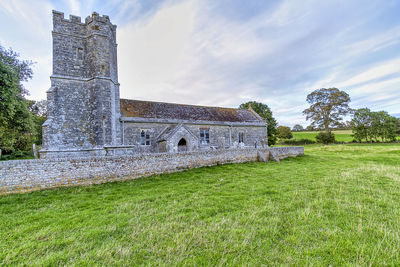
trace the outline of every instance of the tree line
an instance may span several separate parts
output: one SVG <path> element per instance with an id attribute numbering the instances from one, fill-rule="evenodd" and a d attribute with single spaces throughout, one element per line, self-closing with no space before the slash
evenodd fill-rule
<path id="1" fill-rule="evenodd" d="M 354 141 L 359 142 L 391 142 L 396 141 L 396 136 L 400 134 L 400 119 L 392 116 L 385 111 L 372 111 L 368 108 L 354 109 L 349 107 L 350 97 L 347 93 L 336 88 L 322 88 L 312 92 L 308 95 L 306 100 L 311 106 L 304 110 L 302 114 L 306 115 L 306 120 L 311 120 L 311 125 L 306 128 L 306 130 L 312 130 L 317 129 L 322 130 L 316 137 L 317 141 L 324 143 L 330 143 L 335 142 L 335 137 L 331 130 L 336 128 L 352 129 L 353 133 Z M 278 136 L 283 139 L 290 139 L 292 135 L 289 127 L 278 126 Z M 293 131 L 303 131 L 304 129 L 301 125 L 297 124 L 293 127 Z M 351 121 L 343 123 L 342 120 L 347 115 L 352 115 Z"/>
<path id="2" fill-rule="evenodd" d="M 376 141 L 374 142 L 382 141 L 389 142 L 396 141 L 396 137 L 400 132 L 400 120 L 394 117 L 389 115 L 386 111 L 382 111 L 374 112 L 367 108 L 362 108 L 354 111 L 354 115 L 352 121 L 354 138 L 359 142 L 365 141 L 369 142 Z"/>
<path id="3" fill-rule="evenodd" d="M 6 49 L 0 45 L 0 148 L 4 155 L 19 151 L 29 151 L 33 143 L 41 146 L 42 140 L 42 125 L 46 119 L 46 100 L 36 101 L 26 99 L 28 92 L 22 84 L 31 79 L 33 74 L 32 68 L 33 62 L 20 59 L 18 54 L 11 49 Z M 355 141 L 362 142 L 395 141 L 400 132 L 400 120 L 390 115 L 385 111 L 372 111 L 366 108 L 354 110 L 349 107 L 350 97 L 347 93 L 336 88 L 321 88 L 308 94 L 306 100 L 311 105 L 302 112 L 311 123 L 305 130 L 300 124 L 296 124 L 291 130 L 295 131 L 312 130 L 318 129 L 322 131 L 316 136 L 318 141 L 324 143 L 334 142 L 335 140 L 332 130 L 338 127 L 352 128 Z M 250 107 L 267 122 L 267 135 L 269 145 L 275 145 L 279 139 L 291 139 L 293 136 L 289 127 L 279 126 L 267 104 L 255 101 L 250 101 L 240 105 L 239 109 L 246 109 Z M 352 121 L 345 123 L 341 122 L 346 115 L 352 115 Z"/>
<path id="4" fill-rule="evenodd" d="M 22 84 L 32 78 L 33 72 L 31 67 L 34 62 L 19 59 L 19 55 L 11 49 L 6 49 L 0 45 L 0 148 L 3 154 L 10 154 L 17 151 L 25 151 L 29 150 L 33 143 L 41 144 L 42 138 L 41 126 L 45 119 L 45 101 L 38 102 L 26 99 L 28 92 Z"/>

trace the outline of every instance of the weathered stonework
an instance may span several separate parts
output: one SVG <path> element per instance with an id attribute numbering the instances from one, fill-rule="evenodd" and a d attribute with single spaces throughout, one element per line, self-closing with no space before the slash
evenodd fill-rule
<path id="1" fill-rule="evenodd" d="M 80 18 L 75 16 L 65 19 L 62 12 L 53 11 L 53 73 L 51 77 L 51 88 L 47 91 L 48 105 L 48 118 L 43 127 L 43 144 L 41 152 L 41 159 L 52 158 L 114 155 L 116 148 L 129 154 L 152 153 L 187 151 L 201 151 L 209 149 L 221 149 L 241 147 L 259 147 L 267 142 L 266 123 L 252 110 L 240 110 L 231 108 L 209 107 L 134 100 L 120 99 L 117 66 L 116 26 L 111 23 L 108 16 L 100 16 L 95 12 L 82 23 Z M 200 139 L 200 129 L 207 129 L 210 138 L 206 143 Z M 143 130 L 145 130 L 149 140 L 143 143 Z"/>
<path id="2" fill-rule="evenodd" d="M 77 157 L 56 159 L 25 160 L 5 161 L 0 163 L 0 194 L 18 193 L 56 187 L 65 186 L 87 185 L 108 182 L 125 180 L 157 174 L 174 172 L 187 169 L 220 164 L 246 162 L 259 160 L 258 156 L 260 152 L 265 158 L 270 149 L 274 151 L 275 155 L 280 159 L 288 157 L 293 157 L 304 154 L 304 149 L 301 147 L 281 147 L 266 149 L 253 149 L 255 148 L 209 150 L 192 152 L 172 153 L 159 153 L 127 155 L 122 147 L 111 149 L 116 156 L 90 157 Z"/>
<path id="3" fill-rule="evenodd" d="M 290 156 L 304 155 L 303 147 L 267 148 L 267 124 L 252 110 L 186 105 L 156 102 L 120 99 L 117 66 L 116 26 L 112 24 L 107 16 L 100 16 L 95 12 L 82 23 L 80 17 L 70 16 L 70 20 L 64 19 L 64 14 L 53 10 L 53 73 L 51 77 L 51 88 L 47 91 L 48 105 L 48 118 L 43 127 L 43 144 L 40 160 L 24 160 L 0 162 L 0 194 L 23 192 L 62 186 L 87 185 L 128 179 L 218 164 L 235 163 L 261 160 L 267 162 L 271 155 L 277 160 Z"/>
<path id="4" fill-rule="evenodd" d="M 117 69 L 117 59 L 116 26 L 112 24 L 107 16 L 100 16 L 95 12 L 82 23 L 80 17 L 70 16 L 70 20 L 64 19 L 64 14 L 53 10 L 53 73 L 51 77 L 51 88 L 47 91 L 48 105 L 48 119 L 43 126 L 43 142 L 42 155 L 49 151 L 73 150 L 101 148 L 105 145 L 115 145 L 120 144 L 120 112 L 119 87 Z"/>

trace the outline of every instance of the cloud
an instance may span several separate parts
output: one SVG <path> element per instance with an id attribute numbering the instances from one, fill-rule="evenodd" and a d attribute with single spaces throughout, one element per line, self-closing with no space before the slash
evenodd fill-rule
<path id="1" fill-rule="evenodd" d="M 237 106 L 243 102 L 251 100 L 263 101 L 270 105 L 279 120 L 293 124 L 293 117 L 304 123 L 301 111 L 306 107 L 305 98 L 310 91 L 323 87 L 334 87 L 353 88 L 349 91 L 359 100 L 359 95 L 356 87 L 370 83 L 376 83 L 372 88 L 379 91 L 379 79 L 387 79 L 396 74 L 396 66 L 399 62 L 394 59 L 360 63 L 360 58 L 368 57 L 368 53 L 381 51 L 394 46 L 398 43 L 396 30 L 399 26 L 390 27 L 378 34 L 371 34 L 365 28 L 371 20 L 364 13 L 379 15 L 386 7 L 372 1 L 369 5 L 361 5 L 357 2 L 340 1 L 340 5 L 336 3 L 310 0 L 305 2 L 291 1 L 283 1 L 244 19 L 236 20 L 226 16 L 218 5 L 210 5 L 202 1 L 172 2 L 160 7 L 157 12 L 142 20 L 138 20 L 125 26 L 119 30 L 120 66 L 121 93 L 124 97 L 207 105 Z M 393 90 L 389 89 L 385 92 L 393 95 Z"/>
<path id="2" fill-rule="evenodd" d="M 31 97 L 37 99 L 44 98 L 46 89 L 50 86 L 49 79 L 51 72 L 51 8 L 84 17 L 94 11 L 109 15 L 113 23 L 118 25 L 117 36 L 118 46 L 119 76 L 122 97 L 193 104 L 225 106 L 235 107 L 244 102 L 254 100 L 268 103 L 279 122 L 290 126 L 296 123 L 306 124 L 301 113 L 307 106 L 305 99 L 310 91 L 324 87 L 337 87 L 348 92 L 352 98 L 354 107 L 368 106 L 374 109 L 384 109 L 393 113 L 399 113 L 400 85 L 398 66 L 400 62 L 400 21 L 396 12 L 400 7 L 399 3 L 374 0 L 368 2 L 357 0 L 319 1 L 315 0 L 295 1 L 254 1 L 244 4 L 239 0 L 220 1 L 204 0 L 188 0 L 143 1 L 131 0 L 90 1 L 68 0 L 61 1 L 37 0 L 33 6 L 30 0 L 1 0 L 0 5 L 0 23 L 6 27 L 0 27 L 0 40 L 4 46 L 10 46 L 21 54 L 21 58 L 32 59 L 38 62 L 34 68 L 35 76 L 26 86 L 31 92 Z"/>
<path id="3" fill-rule="evenodd" d="M 2 0 L 0 3 L 0 13 L 3 14 L 2 27 L 5 31 L 6 25 L 13 25 L 10 30 L 15 30 L 15 27 L 18 27 L 18 30 L 23 30 L 19 34 L 39 35 L 39 39 L 48 35 L 48 22 L 47 18 L 51 16 L 52 5 L 46 1 L 42 0 L 37 0 L 33 6 L 32 2 L 28 0 Z"/>
<path id="4" fill-rule="evenodd" d="M 360 41 L 353 43 L 347 44 L 349 45 L 344 46 L 344 50 L 349 51 L 360 54 L 368 52 L 376 52 L 378 51 L 400 43 L 400 26 L 396 26 L 386 30 L 381 33 Z"/>
<path id="5" fill-rule="evenodd" d="M 166 89 L 168 79 L 174 75 L 180 67 L 180 63 L 185 54 L 185 48 L 190 40 L 194 25 L 193 25 L 195 13 L 195 3 L 193 2 L 185 2 L 171 6 L 166 6 L 154 15 L 151 19 L 128 24 L 120 28 L 117 35 L 119 46 L 119 67 L 121 87 L 121 94 L 126 97 L 147 98 L 160 94 Z"/>
<path id="6" fill-rule="evenodd" d="M 81 8 L 80 1 L 78 0 L 65 0 L 67 3 L 71 11 L 71 15 L 72 14 L 78 15 L 81 14 Z"/>
<path id="7" fill-rule="evenodd" d="M 368 69 L 353 77 L 337 85 L 344 88 L 365 83 L 389 76 L 390 75 L 396 74 L 400 76 L 400 68 L 399 70 L 400 62 L 400 57 L 395 59 L 386 61 L 386 62 L 376 64 Z"/>
<path id="8" fill-rule="evenodd" d="M 41 0 L 35 0 L 35 4 L 28 0 L 5 0 L 0 2 L 0 22 L 2 26 L 0 32 L 2 37 L 1 46 L 10 47 L 15 51 L 19 53 L 21 59 L 31 60 L 36 63 L 32 68 L 34 72 L 33 79 L 25 83 L 25 87 L 30 91 L 30 98 L 37 99 L 45 99 L 45 91 L 50 87 L 49 78 L 51 71 L 51 30 L 52 26 L 51 19 L 51 10 L 55 7 L 47 1 Z"/>

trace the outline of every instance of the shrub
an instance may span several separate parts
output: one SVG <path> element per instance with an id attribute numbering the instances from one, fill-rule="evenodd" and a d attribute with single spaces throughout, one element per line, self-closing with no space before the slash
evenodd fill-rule
<path id="1" fill-rule="evenodd" d="M 277 128 L 278 132 L 278 137 L 281 139 L 289 139 L 293 138 L 293 136 L 291 132 L 290 127 L 282 126 L 280 126 Z"/>
<path id="2" fill-rule="evenodd" d="M 299 140 L 293 139 L 287 139 L 289 140 L 285 140 L 281 141 L 282 144 L 289 145 L 300 145 L 313 144 L 317 143 L 315 141 L 308 139 L 297 139 Z"/>
<path id="3" fill-rule="evenodd" d="M 317 136 L 316 137 L 316 141 L 319 143 L 327 144 L 331 143 L 335 143 L 335 137 L 333 133 L 331 132 L 319 132 Z"/>

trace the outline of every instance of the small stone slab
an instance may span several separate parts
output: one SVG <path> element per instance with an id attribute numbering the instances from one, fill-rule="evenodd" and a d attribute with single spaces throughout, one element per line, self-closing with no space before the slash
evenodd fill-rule
<path id="1" fill-rule="evenodd" d="M 258 160 L 259 161 L 261 162 L 262 160 L 263 162 L 268 163 L 268 155 L 269 151 L 267 151 L 267 157 L 266 157 L 259 151 L 257 152 Z"/>
<path id="2" fill-rule="evenodd" d="M 276 154 L 273 150 L 269 150 L 270 159 L 271 157 L 274 161 L 279 162 L 280 162 L 280 161 Z"/>

